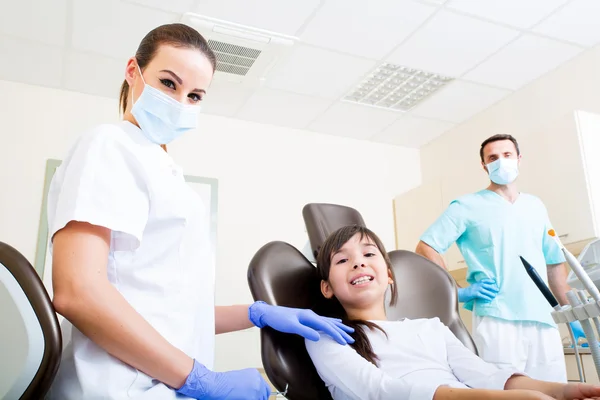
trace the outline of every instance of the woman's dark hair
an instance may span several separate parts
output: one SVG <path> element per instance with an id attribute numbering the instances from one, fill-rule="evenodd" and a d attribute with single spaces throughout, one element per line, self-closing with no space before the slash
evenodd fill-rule
<path id="1" fill-rule="evenodd" d="M 395 283 L 395 278 L 390 259 L 381 241 L 378 236 L 366 227 L 358 225 L 351 225 L 339 229 L 329 235 L 321 247 L 317 255 L 317 269 L 320 279 L 328 282 L 331 266 L 331 261 L 333 254 L 339 250 L 352 238 L 358 233 L 361 240 L 366 237 L 376 245 L 383 257 L 394 282 L 391 285 L 391 294 L 390 305 L 394 305 L 397 300 L 397 287 Z M 378 329 L 385 334 L 384 330 L 376 324 L 369 321 L 361 320 L 350 320 L 346 312 L 338 299 L 334 296 L 330 299 L 326 299 L 322 296 L 322 301 L 318 303 L 315 310 L 318 314 L 341 319 L 346 325 L 351 326 L 355 330 L 352 336 L 356 341 L 350 346 L 355 349 L 357 353 L 370 362 L 377 366 L 378 357 L 373 351 L 372 347 L 364 329 L 366 327 L 372 330 Z"/>
<path id="2" fill-rule="evenodd" d="M 152 30 L 143 38 L 136 52 L 135 57 L 141 70 L 143 70 L 154 57 L 159 47 L 165 44 L 181 48 L 189 48 L 196 49 L 206 56 L 210 62 L 214 71 L 216 68 L 216 57 L 203 36 L 196 30 L 184 24 L 178 23 L 173 23 L 160 26 Z M 123 114 L 126 111 L 129 92 L 129 84 L 125 79 L 121 86 L 120 95 L 120 109 Z"/>

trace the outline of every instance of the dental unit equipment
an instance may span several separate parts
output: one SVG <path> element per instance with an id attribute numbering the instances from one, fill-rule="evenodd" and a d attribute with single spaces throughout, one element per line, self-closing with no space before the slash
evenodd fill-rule
<path id="1" fill-rule="evenodd" d="M 542 293 L 551 306 L 556 312 L 560 312 L 562 308 L 548 287 L 537 272 L 529 262 L 520 256 L 521 261 L 527 273 L 534 283 Z M 584 382 L 585 381 L 581 364 L 578 348 L 573 331 L 569 323 L 567 323 L 568 331 L 574 348 L 575 356 L 580 382 Z"/>
<path id="2" fill-rule="evenodd" d="M 548 296 L 550 291 L 532 266 L 521 257 L 523 263 L 528 274 L 544 295 L 554 309 L 551 315 L 556 323 L 566 323 L 573 342 L 577 362 L 579 370 L 579 357 L 578 346 L 575 342 L 573 333 L 569 323 L 575 321 L 580 321 L 584 333 L 587 340 L 598 377 L 600 378 L 600 348 L 590 319 L 593 320 L 597 330 L 600 328 L 600 292 L 595 284 L 577 258 L 563 245 L 555 231 L 551 229 L 547 232 L 555 241 L 563 253 L 572 271 L 570 277 L 573 273 L 577 278 L 579 285 L 572 285 L 585 290 L 591 298 L 586 295 L 584 291 L 577 289 L 573 289 L 565 294 L 570 305 L 559 306 L 555 298 L 553 302 Z M 587 247 L 579 258 L 584 258 Z M 583 376 L 580 369 L 580 378 Z"/>

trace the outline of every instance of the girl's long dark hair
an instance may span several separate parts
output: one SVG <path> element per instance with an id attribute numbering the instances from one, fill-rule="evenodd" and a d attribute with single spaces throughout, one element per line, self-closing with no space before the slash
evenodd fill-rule
<path id="1" fill-rule="evenodd" d="M 317 255 L 317 268 L 319 276 L 321 280 L 328 281 L 330 272 L 332 255 L 343 247 L 344 244 L 357 234 L 359 234 L 361 241 L 365 236 L 372 241 L 378 248 L 382 254 L 394 282 L 391 285 L 391 294 L 390 305 L 394 305 L 397 300 L 397 288 L 395 284 L 395 278 L 389 257 L 381 241 L 378 236 L 366 227 L 358 225 L 351 225 L 339 229 L 332 233 L 324 242 Z M 356 340 L 350 346 L 356 350 L 362 357 L 377 366 L 378 358 L 373 351 L 371 344 L 366 334 L 365 327 L 371 330 L 377 329 L 385 334 L 384 330 L 376 324 L 369 321 L 361 320 L 350 320 L 346 312 L 335 296 L 330 299 L 322 297 L 316 306 L 315 311 L 321 315 L 342 319 L 343 323 L 354 328 L 355 332 L 351 336 Z"/>

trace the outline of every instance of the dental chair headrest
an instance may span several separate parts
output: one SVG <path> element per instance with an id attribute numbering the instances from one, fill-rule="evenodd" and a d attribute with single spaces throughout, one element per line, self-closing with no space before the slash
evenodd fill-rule
<path id="1" fill-rule="evenodd" d="M 350 225 L 360 225 L 365 226 L 365 223 L 360 213 L 351 207 L 333 204 L 321 203 L 310 203 L 305 205 L 302 212 L 306 227 L 313 255 L 315 259 L 320 248 L 328 236 L 339 228 Z"/>

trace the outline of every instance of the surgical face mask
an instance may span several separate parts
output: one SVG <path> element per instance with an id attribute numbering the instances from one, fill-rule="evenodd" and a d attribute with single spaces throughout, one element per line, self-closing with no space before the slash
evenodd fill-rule
<path id="1" fill-rule="evenodd" d="M 518 159 L 501 158 L 491 163 L 486 165 L 490 179 L 493 182 L 499 185 L 506 185 L 512 183 L 517 177 L 519 173 L 518 168 Z"/>
<path id="2" fill-rule="evenodd" d="M 142 75 L 138 64 L 138 70 L 144 84 L 144 88 L 140 96 L 133 103 L 131 111 L 145 136 L 151 141 L 157 144 L 167 144 L 178 137 L 189 131 L 196 129 L 200 106 L 186 105 L 179 102 L 157 89 L 147 84 Z M 132 101 L 133 99 L 133 89 L 132 91 Z"/>

